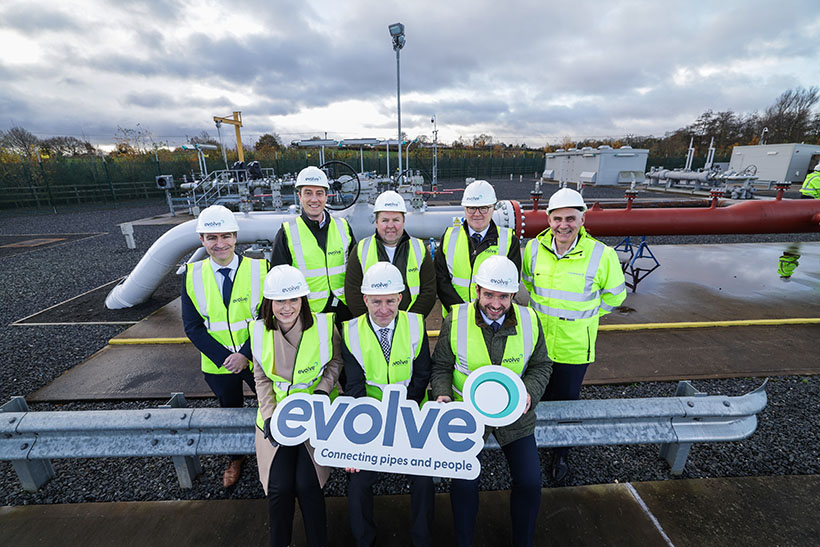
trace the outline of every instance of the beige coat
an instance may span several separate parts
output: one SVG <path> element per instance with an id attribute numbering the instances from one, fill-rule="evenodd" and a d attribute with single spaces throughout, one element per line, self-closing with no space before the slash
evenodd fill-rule
<path id="1" fill-rule="evenodd" d="M 293 376 L 293 368 L 302 331 L 301 318 L 293 326 L 286 334 L 278 329 L 274 331 L 274 356 L 277 374 L 283 378 L 291 381 Z M 272 381 L 265 373 L 262 366 L 254 359 L 254 375 L 259 406 L 263 419 L 271 418 L 276 405 Z M 260 480 L 267 496 L 269 475 L 272 463 L 277 451 L 264 436 L 263 432 L 256 426 L 256 453 Z M 333 354 L 323 373 L 322 377 L 316 389 L 330 393 L 335 385 L 341 370 L 342 362 L 340 344 L 341 340 L 338 332 L 334 327 L 332 342 Z M 314 461 L 319 482 L 323 488 L 331 469 L 318 465 Z M 313 459 L 313 447 L 306 442 L 306 446 Z"/>

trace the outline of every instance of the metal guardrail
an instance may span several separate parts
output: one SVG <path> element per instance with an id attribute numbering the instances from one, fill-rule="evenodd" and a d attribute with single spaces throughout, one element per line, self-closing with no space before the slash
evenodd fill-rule
<path id="1" fill-rule="evenodd" d="M 222 454 L 253 454 L 256 409 L 187 408 L 182 393 L 175 393 L 167 404 L 158 408 L 134 410 L 30 412 L 23 398 L 17 396 L 0 408 L 0 460 L 10 460 L 25 491 L 36 491 L 56 474 L 49 459 L 112 457 L 172 457 L 181 487 L 190 489 L 193 479 L 202 471 L 198 456 Z M 674 475 L 682 472 L 693 443 L 732 441 L 749 437 L 757 427 L 757 414 L 767 406 L 766 383 L 742 397 L 710 396 L 696 390 L 687 380 L 679 383 L 675 397 L 543 402 L 537 405 L 536 443 L 540 447 L 645 444 L 661 444 L 660 456 L 667 460 Z M 484 444 L 488 448 L 499 448 L 493 436 Z"/>

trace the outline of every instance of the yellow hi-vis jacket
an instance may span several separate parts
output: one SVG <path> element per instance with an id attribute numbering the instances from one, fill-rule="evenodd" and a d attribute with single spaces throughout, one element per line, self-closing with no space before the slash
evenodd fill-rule
<path id="1" fill-rule="evenodd" d="M 559 260 L 552 249 L 553 234 L 549 228 L 527 243 L 522 263 L 522 279 L 530 294 L 530 305 L 537 313 L 542 324 L 549 357 L 553 362 L 571 364 L 592 363 L 595 359 L 595 346 L 600 316 L 612 311 L 626 299 L 625 280 L 617 255 L 613 249 L 593 238 L 581 226 L 575 248 Z"/>
<path id="2" fill-rule="evenodd" d="M 333 356 L 332 342 L 334 323 L 334 314 L 330 313 L 313 314 L 313 325 L 302 333 L 298 346 L 291 380 L 286 379 L 276 373 L 274 346 L 274 332 L 266 328 L 263 320 L 257 320 L 253 325 L 253 334 L 251 340 L 251 349 L 253 357 L 261 366 L 267 377 L 271 379 L 276 403 L 280 403 L 290 393 L 312 393 L 320 382 L 326 366 Z M 259 409 L 256 422 L 259 429 L 264 430 L 264 420 Z M 335 390 L 331 397 L 335 397 Z"/>
<path id="3" fill-rule="evenodd" d="M 538 340 L 538 319 L 533 310 L 513 303 L 508 313 L 514 313 L 517 321 L 515 336 L 507 336 L 504 352 L 501 363 L 492 363 L 481 327 L 476 324 L 476 305 L 471 302 L 454 306 L 450 335 L 451 349 L 456 359 L 453 374 L 453 392 L 455 400 L 459 401 L 463 400 L 462 388 L 469 374 L 481 367 L 494 364 L 504 366 L 522 377 Z"/>
<path id="4" fill-rule="evenodd" d="M 442 239 L 441 249 L 445 254 L 448 271 L 451 277 L 451 281 L 454 289 L 464 302 L 469 302 L 476 298 L 476 285 L 473 280 L 475 274 L 482 263 L 491 256 L 495 255 L 504 256 L 508 255 L 514 234 L 511 229 L 497 226 L 498 235 L 497 244 L 489 246 L 476 256 L 472 266 L 470 262 L 469 238 L 468 231 L 463 224 L 447 228 Z M 446 317 L 446 309 L 442 306 L 442 313 Z"/>
<path id="5" fill-rule="evenodd" d="M 232 353 L 237 352 L 249 338 L 249 326 L 258 316 L 265 276 L 268 270 L 267 261 L 245 257 L 241 260 L 234 278 L 229 308 L 226 308 L 216 280 L 210 258 L 186 265 L 186 290 L 197 311 L 203 319 L 209 334 Z M 211 374 L 232 374 L 224 367 L 218 366 L 201 353 L 201 368 L 203 372 Z"/>
<path id="6" fill-rule="evenodd" d="M 366 391 L 368 396 L 381 400 L 385 387 L 390 384 L 409 386 L 411 380 L 413 361 L 419 356 L 425 331 L 423 315 L 400 310 L 395 319 L 393 336 L 389 355 L 390 363 L 386 362 L 378 337 L 369 323 L 367 314 L 343 323 L 342 332 L 346 346 L 363 370 L 366 383 Z"/>
<path id="7" fill-rule="evenodd" d="M 304 220 L 300 217 L 283 224 L 290 253 L 295 262 L 294 266 L 301 270 L 307 280 L 310 291 L 308 298 L 311 310 L 316 313 L 323 310 L 331 293 L 337 297 L 341 302 L 346 304 L 344 293 L 344 283 L 347 260 L 347 250 L 350 244 L 349 228 L 346 220 L 328 215 L 329 221 L 325 251 L 323 252 Z"/>
<path id="8" fill-rule="evenodd" d="M 816 199 L 820 199 L 820 172 L 815 171 L 808 174 L 804 181 L 800 191 L 804 195 L 809 196 Z"/>
<path id="9" fill-rule="evenodd" d="M 414 303 L 420 292 L 420 270 L 427 251 L 425 246 L 418 238 L 410 237 L 408 244 L 408 255 L 406 269 L 402 274 L 410 294 L 410 301 L 407 307 L 409 309 Z M 359 240 L 357 247 L 357 255 L 362 268 L 362 274 L 364 275 L 369 267 L 378 262 L 378 250 L 376 242 L 375 235 Z"/>

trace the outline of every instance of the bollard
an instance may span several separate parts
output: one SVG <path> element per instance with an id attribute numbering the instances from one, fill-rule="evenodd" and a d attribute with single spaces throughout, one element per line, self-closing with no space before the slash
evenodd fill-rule
<path id="1" fill-rule="evenodd" d="M 519 182 L 522 182 L 523 180 L 523 175 L 520 175 L 519 178 Z"/>
<path id="2" fill-rule="evenodd" d="M 124 223 L 120 225 L 122 233 L 125 237 L 126 243 L 128 249 L 136 249 L 136 245 L 134 235 L 134 229 L 132 223 Z"/>

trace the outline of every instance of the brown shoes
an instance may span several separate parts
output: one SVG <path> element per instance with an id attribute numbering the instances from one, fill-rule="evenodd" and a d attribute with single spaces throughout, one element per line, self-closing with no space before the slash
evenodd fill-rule
<path id="1" fill-rule="evenodd" d="M 242 456 L 241 458 L 232 460 L 226 469 L 223 476 L 223 487 L 226 488 L 233 486 L 237 483 L 241 474 L 242 465 L 246 457 Z"/>

